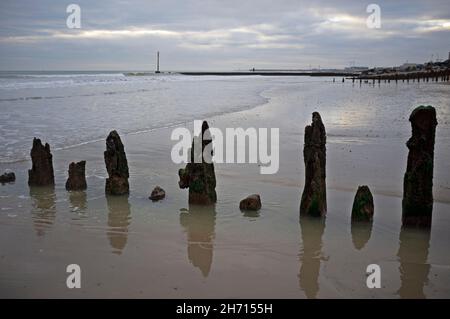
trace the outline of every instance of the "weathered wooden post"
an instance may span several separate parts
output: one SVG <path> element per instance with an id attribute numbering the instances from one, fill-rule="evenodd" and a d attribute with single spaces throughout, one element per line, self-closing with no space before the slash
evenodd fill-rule
<path id="1" fill-rule="evenodd" d="M 210 146 L 212 151 L 212 137 L 210 132 L 208 123 L 203 121 L 200 135 L 193 138 L 192 145 L 190 152 L 190 160 L 184 169 L 179 169 L 179 187 L 183 189 L 188 188 L 189 190 L 189 204 L 211 205 L 217 202 L 216 185 L 216 180 L 213 161 L 209 157 L 213 155 L 211 150 L 211 154 L 205 153 L 205 147 L 208 152 Z"/>
<path id="2" fill-rule="evenodd" d="M 105 188 L 105 193 L 109 195 L 122 195 L 129 194 L 129 181 L 128 183 L 129 173 L 127 159 L 125 152 L 124 146 L 116 130 L 110 132 L 106 140 L 106 150 L 104 153 L 104 159 L 107 171 L 109 177 L 106 179 Z"/>
<path id="3" fill-rule="evenodd" d="M 432 219 L 433 197 L 432 191 L 433 185 L 434 149 L 436 125 L 437 127 L 436 112 L 432 106 L 418 106 L 412 113 L 409 119 L 412 127 L 412 137 L 408 140 L 407 145 L 409 151 L 406 172 L 404 176 L 404 189 L 402 205 L 402 220 L 403 226 L 411 226 L 430 227 Z"/>
<path id="4" fill-rule="evenodd" d="M 301 198 L 300 215 L 321 216 L 326 215 L 327 208 L 326 195 L 326 135 L 325 128 L 322 122 L 320 114 L 318 112 L 314 112 L 312 116 L 312 124 L 305 127 L 304 142 L 304 148 L 303 152 L 305 167 L 305 183 L 303 193 Z"/>
<path id="5" fill-rule="evenodd" d="M 33 145 L 30 154 L 32 161 L 32 168 L 28 172 L 29 179 L 28 180 L 28 186 L 54 186 L 55 182 L 54 177 L 54 173 L 52 160 L 52 156 L 49 144 L 42 145 L 41 140 L 34 137 L 33 141 Z"/>

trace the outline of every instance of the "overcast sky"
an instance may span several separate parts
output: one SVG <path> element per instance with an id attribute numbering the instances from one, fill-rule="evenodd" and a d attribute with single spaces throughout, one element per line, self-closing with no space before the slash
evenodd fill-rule
<path id="1" fill-rule="evenodd" d="M 226 0 L 197 0 L 193 1 L 171 0 L 106 0 L 102 1 L 60 0 L 0 0 L 0 70 L 154 70 L 156 50 L 161 52 L 161 70 L 230 70 L 255 68 L 278 68 L 343 67 L 351 65 L 381 66 L 398 65 L 407 61 L 422 63 L 438 56 L 443 60 L 447 59 L 450 49 L 450 0 L 392 1 L 372 1 Z M 69 29 L 66 25 L 66 7 L 73 2 L 81 7 L 81 29 Z M 381 29 L 369 29 L 366 24 L 367 17 L 366 6 L 371 3 L 377 3 L 381 9 Z"/>

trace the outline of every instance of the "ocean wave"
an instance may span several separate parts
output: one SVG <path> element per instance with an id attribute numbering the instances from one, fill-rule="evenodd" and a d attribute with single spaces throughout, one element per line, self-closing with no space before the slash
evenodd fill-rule
<path id="1" fill-rule="evenodd" d="M 185 75 L 175 72 L 171 72 L 156 74 L 153 72 L 131 72 L 109 73 L 54 73 L 50 72 L 44 73 L 12 73 L 0 71 L 0 90 L 10 91 L 30 89 L 52 89 L 99 85 L 97 86 L 126 82 L 139 83 L 156 82 L 160 83 L 184 81 L 193 82 L 206 82 L 213 81 L 238 82 L 247 80 L 247 76 L 236 78 L 224 76 L 195 76 Z M 9 101 L 9 99 L 3 99 L 0 101 Z"/>
<path id="2" fill-rule="evenodd" d="M 87 73 L 79 72 L 69 73 L 71 72 L 63 73 L 37 73 L 39 72 L 33 73 L 8 73 L 0 72 L 0 79 L 32 79 L 37 78 L 35 79 L 44 78 L 68 78 L 91 77 L 121 77 L 125 76 L 124 73 L 118 72 L 120 73 L 98 73 L 86 72 Z"/>
<path id="3" fill-rule="evenodd" d="M 151 89 L 143 89 L 124 91 L 107 91 L 98 93 L 86 94 L 73 95 L 59 96 L 34 96 L 20 97 L 4 98 L 0 98 L 0 102 L 9 102 L 20 101 L 39 100 L 43 100 L 62 99 L 78 97 L 93 97 L 107 95 L 126 94 L 130 94 L 146 92 L 151 92 L 156 90 L 160 91 L 163 90 L 167 90 L 167 88 L 155 88 Z"/>
<path id="4" fill-rule="evenodd" d="M 0 90 L 9 90 L 32 89 L 55 88 L 80 86 L 93 85 L 108 83 L 112 83 L 118 81 L 125 81 L 127 80 L 123 73 L 56 73 L 49 72 L 43 73 L 18 73 L 0 72 Z"/>

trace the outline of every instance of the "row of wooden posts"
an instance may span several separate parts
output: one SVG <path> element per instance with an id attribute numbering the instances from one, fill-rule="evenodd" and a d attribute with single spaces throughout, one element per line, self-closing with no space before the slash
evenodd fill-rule
<path id="1" fill-rule="evenodd" d="M 402 226 L 431 227 L 433 204 L 433 179 L 435 134 L 437 123 L 435 107 L 429 106 L 419 106 L 413 110 L 409 118 L 412 128 L 412 135 L 406 144 L 409 150 L 406 171 L 404 177 L 404 184 L 402 204 Z M 324 216 L 327 210 L 325 172 L 326 152 L 326 132 L 319 113 L 315 112 L 312 118 L 312 124 L 305 128 L 304 140 L 305 184 L 300 207 L 300 214 L 318 216 Z M 368 186 L 360 186 L 355 196 L 352 211 L 352 221 L 372 221 L 374 213 L 373 197 Z"/>
<path id="2" fill-rule="evenodd" d="M 367 81 L 377 82 L 380 83 L 384 80 L 384 83 L 389 83 L 392 81 L 396 83 L 399 81 L 410 83 L 409 82 L 437 82 L 446 82 L 450 81 L 450 70 L 444 70 L 440 71 L 419 72 L 397 73 L 388 74 L 372 75 L 362 75 L 358 77 L 351 77 L 352 83 L 359 80 L 360 84 L 364 79 L 365 83 Z"/>
<path id="3" fill-rule="evenodd" d="M 431 227 L 431 220 L 433 204 L 433 197 L 432 193 L 433 181 L 435 129 L 437 124 L 435 107 L 429 106 L 419 106 L 412 113 L 409 119 L 412 127 L 412 135 L 406 144 L 409 150 L 407 168 L 404 177 L 404 188 L 402 204 L 402 226 L 410 226 Z M 305 127 L 303 156 L 305 165 L 305 183 L 300 206 L 300 216 L 305 215 L 321 217 L 325 216 L 327 211 L 326 188 L 326 132 L 319 112 L 314 112 L 312 116 L 312 124 Z M 217 200 L 214 164 L 203 160 L 199 162 L 193 161 L 194 151 L 194 146 L 191 150 L 191 160 L 184 169 L 179 169 L 179 188 L 189 188 L 189 204 L 214 204 Z M 111 195 L 123 195 L 129 193 L 129 179 L 128 165 L 124 147 L 117 131 L 111 131 L 106 140 L 106 150 L 103 154 L 108 175 L 105 185 L 105 193 Z M 49 144 L 42 145 L 40 139 L 34 138 L 31 153 L 32 167 L 29 171 L 28 185 L 33 186 L 50 186 L 55 184 L 52 157 Z M 368 186 L 360 186 L 354 199 L 352 214 L 352 220 L 372 222 L 374 213 L 373 197 Z M 83 190 L 87 188 L 85 173 L 85 161 L 69 164 L 68 178 L 65 185 L 68 191 L 77 190 Z M 259 210 L 261 206 L 260 196 L 255 194 L 246 198 L 240 202 L 240 208 L 244 210 Z M 205 120 L 202 126 L 201 136 L 202 142 L 202 151 L 212 140 L 204 138 L 204 134 L 210 128 Z M 150 199 L 157 200 L 164 198 L 165 194 L 164 190 L 157 186 L 151 194 Z"/>

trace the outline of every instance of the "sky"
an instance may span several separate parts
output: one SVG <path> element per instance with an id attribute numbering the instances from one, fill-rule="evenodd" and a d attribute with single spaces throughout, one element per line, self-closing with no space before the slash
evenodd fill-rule
<path id="1" fill-rule="evenodd" d="M 129 70 L 142 71 L 154 69 L 156 52 L 161 51 L 161 70 L 246 70 L 252 68 L 341 68 L 354 65 L 374 67 L 399 65 L 406 62 L 422 63 L 438 58 L 444 60 L 448 59 L 450 48 L 450 0 L 368 1 L 355 1 L 245 0 L 135 0 L 101 0 L 95 1 L 67 0 L 0 0 L 0 70 Z M 66 22 L 69 15 L 66 11 L 67 6 L 73 3 L 80 6 L 81 28 L 69 29 Z M 371 2 L 380 7 L 381 28 L 368 28 L 366 20 L 373 13 L 365 11 Z"/>

